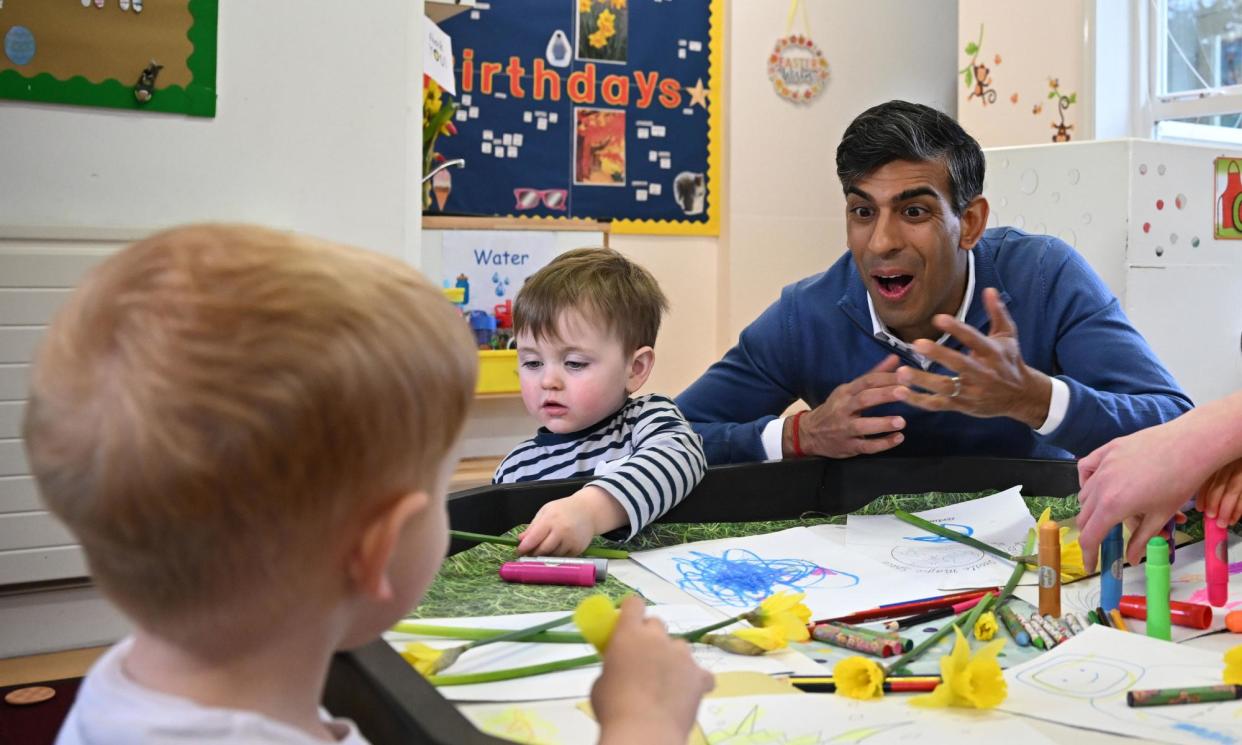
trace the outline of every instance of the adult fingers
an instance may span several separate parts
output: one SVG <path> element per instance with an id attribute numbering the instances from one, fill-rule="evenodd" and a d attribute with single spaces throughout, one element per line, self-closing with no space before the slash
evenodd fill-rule
<path id="1" fill-rule="evenodd" d="M 1017 334 L 1016 326 L 1004 303 L 997 289 L 988 287 L 984 289 L 983 296 L 984 304 L 991 321 L 990 336 L 1005 336 L 1016 338 Z"/>
<path id="2" fill-rule="evenodd" d="M 1085 567 L 1089 574 L 1095 570 L 1099 552 L 1099 547 L 1109 531 L 1116 523 L 1116 519 L 1104 515 L 1103 511 L 1097 510 L 1095 514 L 1089 515 L 1085 521 L 1080 520 L 1079 525 L 1080 531 L 1078 539 L 1082 550 Z"/>
<path id="3" fill-rule="evenodd" d="M 935 316 L 932 320 L 934 326 L 956 339 L 973 353 L 980 356 L 988 357 L 997 355 L 997 349 L 994 342 L 977 329 L 950 316 L 942 314 Z M 926 353 L 921 351 L 922 345 L 918 345 L 921 353 Z"/>
<path id="4" fill-rule="evenodd" d="M 954 398 L 936 393 L 931 394 L 919 393 L 911 389 L 904 399 L 905 403 L 929 411 L 958 411 L 966 412 L 966 404 L 961 398 Z"/>
<path id="5" fill-rule="evenodd" d="M 916 393 L 927 393 L 951 397 L 955 391 L 960 392 L 960 379 L 956 384 L 951 376 L 918 370 L 909 366 L 900 368 L 897 373 L 898 379 L 903 385 L 922 390 L 915 390 Z"/>
<path id="6" fill-rule="evenodd" d="M 878 387 L 884 385 L 892 385 L 896 383 L 895 378 L 891 377 L 893 372 L 900 366 L 901 360 L 897 354 L 890 354 L 866 373 L 853 380 L 848 386 L 848 392 L 856 393 L 867 388 Z"/>
<path id="7" fill-rule="evenodd" d="M 893 432 L 902 429 L 905 425 L 904 419 L 900 417 L 858 417 L 851 421 L 849 427 L 853 435 L 862 437 Z"/>
<path id="8" fill-rule="evenodd" d="M 1111 442 L 1096 449 L 1089 454 L 1078 461 L 1078 470 L 1080 486 L 1085 492 L 1087 484 L 1091 477 L 1098 469 L 1102 461 L 1109 449 L 1112 443 Z M 1084 501 L 1083 495 L 1080 491 L 1080 502 Z"/>
<path id="9" fill-rule="evenodd" d="M 908 390 L 905 386 L 897 385 L 870 388 L 860 391 L 855 395 L 852 410 L 859 411 L 885 404 L 905 400 Z"/>
<path id="10" fill-rule="evenodd" d="M 989 373 L 989 367 L 981 361 L 985 357 L 973 357 L 955 349 L 923 339 L 917 340 L 914 344 L 915 351 L 940 365 L 961 375 L 974 374 L 985 376 Z M 901 367 L 897 373 L 901 380 Z"/>
<path id="11" fill-rule="evenodd" d="M 897 446 L 904 441 L 904 435 L 900 433 L 895 433 L 884 437 L 860 438 L 855 440 L 855 450 L 856 454 L 872 454 L 882 452 Z"/>

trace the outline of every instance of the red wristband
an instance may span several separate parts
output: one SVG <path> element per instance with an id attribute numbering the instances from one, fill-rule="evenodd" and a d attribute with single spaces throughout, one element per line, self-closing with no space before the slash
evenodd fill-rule
<path id="1" fill-rule="evenodd" d="M 807 412 L 805 410 L 795 413 L 792 417 L 792 431 L 791 444 L 794 457 L 800 458 L 806 456 L 802 450 L 800 444 L 800 436 L 799 432 L 800 418 Z"/>

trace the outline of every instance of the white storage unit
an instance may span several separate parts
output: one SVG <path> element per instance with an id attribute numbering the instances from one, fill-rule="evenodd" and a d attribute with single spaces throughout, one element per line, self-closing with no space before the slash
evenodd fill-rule
<path id="1" fill-rule="evenodd" d="M 1242 157 L 1216 148 L 1138 140 L 1120 140 L 986 149 L 988 167 L 984 190 L 992 209 L 989 223 L 1059 236 L 1083 254 L 1121 301 L 1127 315 L 1196 404 L 1219 398 L 1242 388 L 1242 240 L 1214 239 L 1215 189 L 1214 162 L 1217 157 Z"/>
<path id="2" fill-rule="evenodd" d="M 0 586 L 87 576 L 83 555 L 70 533 L 43 508 L 30 473 L 21 439 L 21 425 L 26 403 L 29 368 L 39 339 L 53 315 L 85 272 L 116 248 L 118 244 L 32 241 L 0 242 Z"/>

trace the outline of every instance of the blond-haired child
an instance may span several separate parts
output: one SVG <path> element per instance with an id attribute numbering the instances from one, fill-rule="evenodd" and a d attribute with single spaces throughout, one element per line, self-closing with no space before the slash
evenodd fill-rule
<path id="1" fill-rule="evenodd" d="M 367 252 L 278 231 L 242 226 L 204 225 L 170 230 L 143 240 L 101 263 L 72 295 L 47 332 L 36 361 L 24 433 L 32 467 L 47 506 L 73 530 L 85 551 L 94 580 L 133 623 L 133 635 L 114 646 L 89 672 L 59 738 L 59 743 L 163 742 L 364 743 L 350 722 L 326 718 L 318 707 L 332 651 L 368 642 L 416 604 L 434 575 L 448 544 L 444 495 L 476 376 L 476 358 L 468 332 L 439 291 L 402 263 Z M 675 703 L 623 701 L 643 693 L 637 672 L 614 669 L 610 653 L 599 685 L 619 691 L 613 700 L 596 703 L 606 740 L 628 734 L 618 716 L 640 705 L 663 706 L 663 739 L 684 738 L 706 682 L 683 648 L 660 673 Z M 635 618 L 642 610 L 630 607 L 630 648 L 638 636 L 666 652 L 672 641 Z"/>
<path id="2" fill-rule="evenodd" d="M 544 504 L 520 538 L 519 553 L 570 555 L 581 553 L 596 534 L 627 539 L 681 501 L 702 478 L 707 467 L 701 439 L 690 427 L 672 400 L 659 394 L 630 398 L 646 381 L 654 366 L 654 346 L 667 300 L 649 272 L 611 249 L 577 249 L 561 255 L 527 279 L 514 304 L 514 321 L 523 404 L 542 426 L 534 437 L 518 445 L 497 468 L 494 483 L 595 476 L 586 486 L 568 497 Z"/>

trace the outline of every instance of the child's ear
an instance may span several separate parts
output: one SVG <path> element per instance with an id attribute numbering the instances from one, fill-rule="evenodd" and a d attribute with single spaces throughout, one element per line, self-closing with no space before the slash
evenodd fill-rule
<path id="1" fill-rule="evenodd" d="M 632 394 L 638 391 L 645 383 L 652 371 L 654 364 L 654 349 L 649 346 L 644 346 L 635 351 L 631 356 L 626 388 L 627 394 Z"/>
<path id="2" fill-rule="evenodd" d="M 349 578 L 355 590 L 373 600 L 384 602 L 392 599 L 394 593 L 388 570 L 390 564 L 399 545 L 402 533 L 410 523 L 428 508 L 432 501 L 427 492 L 419 491 L 406 494 L 392 501 L 376 513 L 364 524 L 349 556 Z"/>

